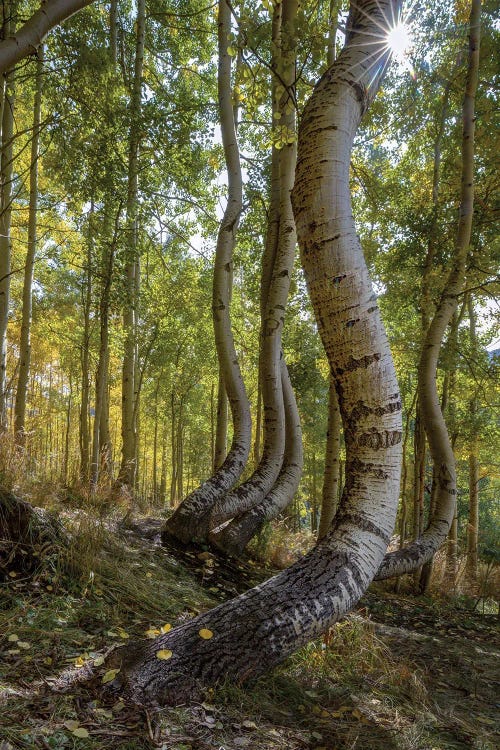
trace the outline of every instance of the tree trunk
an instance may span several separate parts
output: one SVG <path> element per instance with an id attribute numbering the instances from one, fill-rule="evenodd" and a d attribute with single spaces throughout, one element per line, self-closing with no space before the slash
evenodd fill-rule
<path id="1" fill-rule="evenodd" d="M 458 227 L 453 264 L 436 311 L 428 329 L 419 365 L 418 387 L 423 419 L 432 458 L 437 470 L 437 494 L 435 515 L 429 527 L 419 540 L 401 550 L 387 555 L 377 575 L 378 579 L 396 576 L 413 570 L 430 559 L 445 540 L 453 520 L 456 498 L 456 475 L 453 451 L 439 402 L 435 379 L 438 359 L 445 330 L 453 317 L 463 285 L 466 259 L 470 240 L 473 215 L 474 193 L 474 131 L 475 127 L 474 104 L 478 78 L 481 0 L 472 0 L 469 28 L 469 54 L 463 110 L 462 167 L 460 208 Z"/>
<path id="2" fill-rule="evenodd" d="M 335 380 L 344 422 L 348 469 L 342 503 L 330 533 L 302 560 L 263 584 L 153 640 L 115 650 L 104 667 L 119 670 L 109 686 L 120 687 L 136 702 L 162 704 L 183 702 L 223 677 L 242 682 L 269 670 L 302 645 L 321 634 L 359 599 L 380 565 L 393 528 L 398 499 L 401 450 L 401 406 L 392 359 L 352 217 L 349 190 L 349 163 L 353 139 L 361 118 L 376 92 L 387 59 L 380 27 L 398 15 L 399 4 L 388 0 L 360 0 L 350 11 L 346 46 L 334 65 L 318 83 L 306 107 L 299 134 L 299 154 L 293 200 L 302 256 L 314 309 Z M 159 650 L 169 659 L 158 659 Z"/>
<path id="3" fill-rule="evenodd" d="M 234 245 L 242 207 L 242 180 L 239 153 L 235 129 L 231 81 L 231 58 L 227 50 L 231 27 L 231 9 L 226 0 L 220 0 L 218 18 L 218 49 L 219 55 L 218 78 L 218 93 L 220 124 L 228 177 L 228 201 L 219 230 L 215 257 L 212 306 L 216 347 L 230 405 L 233 423 L 233 438 L 230 450 L 220 469 L 189 495 L 167 521 L 163 533 L 167 539 L 170 534 L 186 543 L 205 539 L 208 533 L 210 515 L 215 502 L 227 492 L 239 478 L 246 464 L 250 450 L 251 436 L 251 418 L 249 404 L 238 362 L 230 320 L 230 287 L 228 280 L 232 273 Z"/>
<path id="4" fill-rule="evenodd" d="M 95 397 L 95 411 L 93 433 L 91 468 L 91 481 L 93 488 L 97 487 L 101 467 L 104 463 L 103 455 L 107 450 L 107 444 L 101 444 L 101 436 L 103 424 L 106 420 L 105 414 L 108 385 L 109 341 L 109 322 L 110 300 L 115 251 L 116 233 L 109 246 L 104 242 L 101 261 L 102 271 L 102 283 L 99 307 L 100 341 L 96 376 Z"/>
<path id="5" fill-rule="evenodd" d="M 0 43 L 0 73 L 4 73 L 11 68 L 18 62 L 38 48 L 49 31 L 79 10 L 90 4 L 94 0 L 48 0 L 43 3 L 43 7 L 34 13 L 21 27 L 17 32 L 10 32 L 10 36 Z"/>
<path id="6" fill-rule="evenodd" d="M 8 428 L 7 403 L 7 335 L 10 294 L 11 252 L 11 217 L 13 162 L 14 114 L 14 71 L 10 70 L 5 77 L 5 82 L 2 123 L 2 135 L 0 165 L 0 432 L 5 432 Z M 7 2 L 5 7 L 6 19 L 4 26 L 4 33 L 7 37 L 14 29 L 14 16 L 16 4 Z"/>
<path id="7" fill-rule="evenodd" d="M 130 120 L 126 217 L 127 221 L 127 236 L 125 292 L 126 297 L 123 314 L 124 346 L 122 373 L 122 458 L 118 482 L 126 488 L 131 495 L 134 491 L 137 467 L 137 456 L 136 405 L 137 393 L 136 374 L 137 368 L 137 326 L 139 274 L 138 253 L 138 194 L 139 152 L 141 137 L 141 108 L 143 65 L 145 37 L 145 0 L 138 0 L 136 22 L 136 44 L 133 82 L 130 103 Z"/>
<path id="8" fill-rule="evenodd" d="M 474 391 L 469 407 L 471 432 L 470 437 L 470 447 L 468 460 L 469 472 L 469 509 L 467 529 L 467 544 L 466 573 L 470 582 L 474 583 L 477 578 L 478 550 L 479 506 L 479 464 L 478 455 L 479 439 L 477 419 L 478 415 L 478 398 Z M 468 298 L 469 330 L 470 341 L 473 360 L 477 357 L 478 346 L 476 328 L 476 318 L 472 297 L 469 293 Z"/>
<path id="9" fill-rule="evenodd" d="M 38 51 L 36 71 L 36 84 L 33 111 L 33 129 L 31 147 L 28 230 L 27 250 L 25 266 L 22 299 L 22 320 L 21 324 L 19 370 L 15 404 L 15 437 L 17 444 L 22 445 L 25 439 L 25 421 L 27 388 L 29 376 L 31 357 L 31 342 L 32 296 L 33 275 L 37 241 L 38 168 L 42 94 L 44 49 L 42 45 Z"/>
<path id="10" fill-rule="evenodd" d="M 230 555 L 240 556 L 251 539 L 260 532 L 264 525 L 277 517 L 291 502 L 298 488 L 302 473 L 303 461 L 302 435 L 299 414 L 295 396 L 284 358 L 281 358 L 281 373 L 284 404 L 285 409 L 286 439 L 285 454 L 281 470 L 277 480 L 271 490 L 261 502 L 229 523 L 219 534 L 209 536 L 210 541 Z"/>
<path id="11" fill-rule="evenodd" d="M 94 205 L 92 201 L 88 219 L 88 228 L 85 289 L 83 303 L 84 326 L 81 349 L 81 358 L 82 380 L 80 418 L 79 430 L 80 446 L 80 477 L 82 482 L 86 483 L 89 478 L 89 460 L 90 438 L 89 424 L 90 404 L 90 374 L 89 370 L 90 352 L 90 319 L 92 295 L 92 272 L 94 233 L 93 221 Z"/>
<path id="12" fill-rule="evenodd" d="M 213 471 L 215 472 L 223 465 L 227 452 L 228 407 L 228 402 L 222 372 L 219 365 L 219 373 L 217 397 L 216 425 L 215 438 L 215 443 L 213 457 Z"/>
<path id="13" fill-rule="evenodd" d="M 278 141 L 273 155 L 279 159 L 279 180 L 278 231 L 275 246 L 274 237 L 276 218 L 276 206 L 271 204 L 269 233 L 270 241 L 266 243 L 266 259 L 263 265 L 262 298 L 264 312 L 260 340 L 260 371 L 264 412 L 264 442 L 262 459 L 253 475 L 235 490 L 218 500 L 214 506 L 210 519 L 211 528 L 215 529 L 229 519 L 241 515 L 260 503 L 276 482 L 283 463 L 285 444 L 285 413 L 282 388 L 281 367 L 281 340 L 286 305 L 295 255 L 296 235 L 290 196 L 293 185 L 296 157 L 295 107 L 295 81 L 297 0 L 285 0 L 275 8 L 275 17 L 281 8 L 280 54 L 278 58 L 277 71 L 282 89 L 275 92 L 280 104 L 272 110 L 280 114 L 277 135 Z M 273 198 L 275 185 L 271 184 Z M 277 23 L 273 22 L 273 35 Z"/>
<path id="14" fill-rule="evenodd" d="M 327 533 L 331 525 L 337 509 L 339 494 L 339 469 L 341 420 L 335 384 L 331 376 L 329 382 L 329 393 L 328 416 L 325 457 L 325 467 L 322 494 L 321 517 L 318 532 L 318 540 L 322 539 Z"/>

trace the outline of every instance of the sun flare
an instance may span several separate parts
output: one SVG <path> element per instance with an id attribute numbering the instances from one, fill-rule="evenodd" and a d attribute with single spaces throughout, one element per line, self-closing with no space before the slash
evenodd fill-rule
<path id="1" fill-rule="evenodd" d="M 400 21 L 390 28 L 386 36 L 386 44 L 394 58 L 414 76 L 414 71 L 408 59 L 408 54 L 412 45 L 409 30 L 404 21 Z"/>

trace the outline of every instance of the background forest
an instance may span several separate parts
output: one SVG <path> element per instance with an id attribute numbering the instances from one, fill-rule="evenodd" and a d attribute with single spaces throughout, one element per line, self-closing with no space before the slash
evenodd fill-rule
<path id="1" fill-rule="evenodd" d="M 0 748 L 122 747 L 206 750 L 210 747 L 448 750 L 492 750 L 494 743 L 494 616 L 498 607 L 500 456 L 499 385 L 500 358 L 497 103 L 499 22 L 493 2 L 476 0 L 402 5 L 397 0 L 217 2 L 194 0 L 46 0 L 3 0 L 1 25 L 0 168 L 0 616 Z M 37 26 L 54 27 L 42 42 Z"/>

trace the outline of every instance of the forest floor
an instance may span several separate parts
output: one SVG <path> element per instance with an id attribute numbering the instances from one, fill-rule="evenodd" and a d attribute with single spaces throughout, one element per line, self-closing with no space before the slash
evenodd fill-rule
<path id="1" fill-rule="evenodd" d="M 113 529 L 76 513 L 67 513 L 73 541 L 66 553 L 38 550 L 43 562 L 35 574 L 25 575 L 21 567 L 4 571 L 0 591 L 0 750 L 39 748 L 45 749 L 192 750 L 440 750 L 495 750 L 500 747 L 499 640 L 498 616 L 480 614 L 440 601 L 396 595 L 373 586 L 352 614 L 332 628 L 328 636 L 305 647 L 271 675 L 242 690 L 228 684 L 208 693 L 203 703 L 151 712 L 115 698 L 110 704 L 75 680 L 71 688 L 60 691 L 60 674 L 73 677 L 90 658 L 99 662 L 112 645 L 134 638 L 155 635 L 163 625 L 179 623 L 268 577 L 273 572 L 257 564 L 230 562 L 207 551 L 160 547 L 156 539 L 160 521 L 144 520 Z"/>

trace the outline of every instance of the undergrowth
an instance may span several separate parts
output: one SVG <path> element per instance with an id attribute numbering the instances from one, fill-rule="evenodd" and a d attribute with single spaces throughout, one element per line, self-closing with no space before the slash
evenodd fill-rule
<path id="1" fill-rule="evenodd" d="M 427 736 L 434 719 L 428 705 L 428 699 L 416 665 L 393 659 L 369 621 L 355 615 L 335 625 L 324 638 L 307 645 L 273 673 L 246 689 L 227 684 L 207 693 L 204 704 L 152 714 L 117 700 L 112 706 L 76 686 L 69 692 L 57 693 L 60 675 L 77 670 L 89 660 L 100 660 L 111 646 L 152 634 L 168 623 L 173 625 L 219 602 L 209 590 L 200 585 L 184 567 L 162 550 L 102 521 L 95 521 L 82 512 L 66 512 L 65 526 L 71 543 L 29 580 L 12 580 L 0 589 L 0 649 L 3 657 L 0 672 L 0 735 L 4 749 L 59 748 L 118 748 L 122 750 L 160 747 L 169 750 L 189 750 L 211 748 L 265 750 L 273 748 L 347 748 L 420 750 L 427 747 Z"/>

